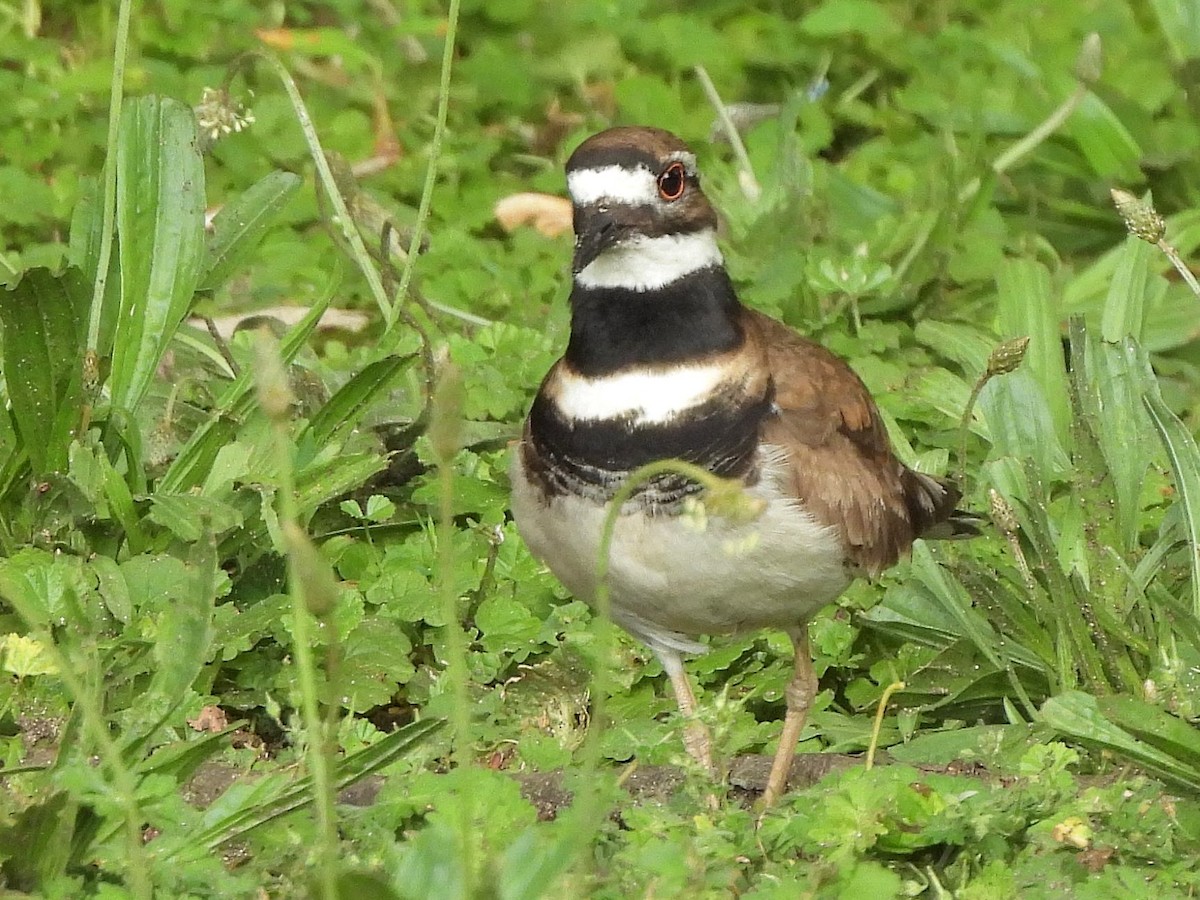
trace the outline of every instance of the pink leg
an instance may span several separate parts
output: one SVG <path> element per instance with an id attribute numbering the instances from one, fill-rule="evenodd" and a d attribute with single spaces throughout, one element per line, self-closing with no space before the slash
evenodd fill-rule
<path id="1" fill-rule="evenodd" d="M 685 747 L 690 756 L 710 773 L 716 772 L 712 757 L 710 734 L 704 724 L 696 717 L 697 703 L 683 666 L 682 659 L 676 651 L 666 648 L 652 648 L 670 679 L 680 711 L 686 722 L 684 739 Z"/>
<path id="2" fill-rule="evenodd" d="M 787 709 L 783 728 L 766 787 L 762 796 L 762 804 L 765 809 L 771 807 L 785 791 L 799 738 L 806 722 L 808 712 L 817 689 L 817 681 L 813 668 L 807 623 L 790 632 L 795 652 L 793 676 L 786 689 Z"/>

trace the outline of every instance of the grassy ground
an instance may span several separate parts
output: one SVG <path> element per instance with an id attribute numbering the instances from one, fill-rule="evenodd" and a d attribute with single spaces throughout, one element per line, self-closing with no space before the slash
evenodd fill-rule
<path id="1" fill-rule="evenodd" d="M 826 2 L 818 4 L 465 2 L 195 3 L 56 4 L 0 3 L 0 281 L 0 392 L 0 791 L 0 885 L 10 896 L 741 897 L 1188 897 L 1200 890 L 1200 304 L 1187 263 L 1200 245 L 1200 2 Z M 582 137 L 610 123 L 659 124 L 692 140 L 724 219 L 727 259 L 744 298 L 845 355 L 876 394 L 904 458 L 924 470 L 963 478 L 968 504 L 992 519 L 981 540 L 918 550 L 878 584 L 858 584 L 812 626 L 820 688 L 796 790 L 761 821 L 750 802 L 779 729 L 791 659 L 781 633 L 720 640 L 689 666 L 730 778 L 716 786 L 687 764 L 667 682 L 644 648 L 611 633 L 531 559 L 507 518 L 507 449 L 540 378 L 565 343 L 568 238 L 497 224 L 495 202 L 518 192 L 563 193 L 561 162 Z M 744 158 L 724 138 L 698 66 L 743 126 Z M 1128 230 L 1109 193 L 1129 190 Z"/>

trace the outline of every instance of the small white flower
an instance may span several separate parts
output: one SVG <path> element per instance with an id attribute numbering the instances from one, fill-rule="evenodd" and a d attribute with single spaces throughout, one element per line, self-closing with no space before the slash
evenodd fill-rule
<path id="1" fill-rule="evenodd" d="M 215 143 L 221 136 L 241 132 L 255 122 L 254 114 L 239 100 L 235 100 L 226 90 L 205 87 L 200 102 L 195 109 L 198 127 L 211 143 Z"/>

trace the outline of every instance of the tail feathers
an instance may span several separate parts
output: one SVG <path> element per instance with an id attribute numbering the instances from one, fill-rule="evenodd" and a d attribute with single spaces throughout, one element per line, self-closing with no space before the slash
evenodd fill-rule
<path id="1" fill-rule="evenodd" d="M 982 534 L 981 527 L 985 521 L 983 517 L 966 510 L 955 509 L 947 519 L 933 525 L 927 530 L 921 533 L 920 537 L 927 540 L 958 540 L 976 537 Z"/>
<path id="2" fill-rule="evenodd" d="M 906 499 L 914 531 L 914 536 L 926 539 L 961 539 L 981 535 L 980 526 L 984 521 L 982 517 L 956 507 L 962 495 L 958 488 L 950 482 L 909 469 L 905 471 L 903 478 Z"/>

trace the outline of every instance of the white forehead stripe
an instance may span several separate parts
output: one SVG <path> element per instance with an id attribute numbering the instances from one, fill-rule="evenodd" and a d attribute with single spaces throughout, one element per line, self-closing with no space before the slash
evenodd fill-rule
<path id="1" fill-rule="evenodd" d="M 728 378 L 727 369 L 718 365 L 687 365 L 656 372 L 639 371 L 589 378 L 560 369 L 554 399 L 563 416 L 576 421 L 594 421 L 628 417 L 636 424 L 663 424 L 709 399 Z"/>
<path id="2" fill-rule="evenodd" d="M 611 165 L 602 167 L 585 169 L 572 172 L 568 175 L 568 190 L 575 205 L 586 205 L 602 201 L 632 205 L 653 204 L 659 199 L 655 175 L 650 169 L 640 166 L 633 168 Z"/>
<path id="3" fill-rule="evenodd" d="M 658 192 L 656 175 L 650 168 L 640 165 L 634 167 L 615 165 L 576 170 L 568 174 L 568 189 L 574 204 L 586 205 L 603 201 L 616 204 L 639 205 L 661 202 Z M 688 175 L 694 175 L 696 171 L 696 160 L 694 154 L 686 151 L 677 151 L 667 155 L 667 160 L 682 162 Z"/>
<path id="4" fill-rule="evenodd" d="M 575 276 L 576 284 L 586 288 L 612 288 L 645 291 L 662 288 L 695 271 L 721 265 L 723 260 L 713 229 L 705 229 L 697 232 L 661 235 L 656 237 L 636 236 L 605 251 Z"/>

